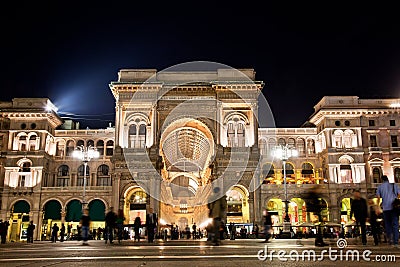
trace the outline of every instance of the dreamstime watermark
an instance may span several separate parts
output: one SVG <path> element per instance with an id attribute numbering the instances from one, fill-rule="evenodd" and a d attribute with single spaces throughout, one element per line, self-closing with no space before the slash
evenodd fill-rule
<path id="1" fill-rule="evenodd" d="M 258 251 L 257 256 L 260 261 L 265 261 L 267 260 L 272 261 L 275 257 L 280 261 L 322 261 L 325 259 L 332 261 L 355 261 L 378 262 L 396 262 L 396 255 L 392 254 L 388 254 L 372 255 L 372 251 L 368 249 L 363 250 L 351 249 L 346 249 L 347 245 L 347 241 L 343 238 L 338 239 L 336 244 L 337 248 L 328 247 L 328 249 L 324 249 L 320 251 L 317 251 L 313 249 L 307 249 L 300 251 L 294 249 L 289 251 L 283 250 L 277 250 L 269 249 L 267 245 L 263 249 Z"/>

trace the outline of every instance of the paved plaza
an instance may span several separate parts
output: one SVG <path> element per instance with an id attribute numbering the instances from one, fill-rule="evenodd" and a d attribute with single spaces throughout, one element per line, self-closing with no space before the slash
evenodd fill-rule
<path id="1" fill-rule="evenodd" d="M 346 248 L 342 250 L 338 249 L 336 240 L 329 241 L 329 247 L 319 248 L 314 248 L 313 239 L 301 239 L 297 240 L 277 239 L 273 240 L 269 243 L 261 243 L 263 240 L 249 239 L 224 240 L 221 246 L 210 246 L 206 240 L 182 240 L 162 242 L 158 240 L 155 244 L 150 244 L 144 241 L 137 243 L 128 240 L 121 243 L 106 244 L 101 240 L 91 241 L 89 246 L 83 246 L 77 241 L 72 241 L 52 243 L 47 241 L 36 242 L 32 244 L 22 243 L 9 243 L 0 245 L 0 266 L 94 266 L 98 267 L 103 266 L 189 266 L 312 266 L 331 266 L 341 264 L 345 266 L 396 266 L 400 260 L 400 250 L 385 244 L 378 246 L 363 246 L 356 240 L 349 240 Z M 360 257 L 358 261 L 349 254 L 346 262 L 346 253 L 350 250 L 358 250 Z M 376 256 L 378 255 L 392 262 L 378 262 Z M 264 251 L 273 256 L 260 261 L 259 257 L 264 256 Z M 369 262 L 362 258 L 363 252 L 367 250 L 372 252 L 367 254 Z M 310 251 L 315 251 L 316 258 L 308 258 Z M 293 258 L 297 255 L 305 255 L 304 259 L 300 258 Z M 331 256 L 327 254 L 330 246 L 332 250 Z M 324 248 L 327 252 L 321 253 Z M 339 259 L 342 253 L 342 260 Z"/>

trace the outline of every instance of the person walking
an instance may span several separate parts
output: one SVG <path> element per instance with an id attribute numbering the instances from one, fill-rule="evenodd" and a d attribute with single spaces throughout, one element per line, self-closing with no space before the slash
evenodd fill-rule
<path id="1" fill-rule="evenodd" d="M 66 231 L 65 224 L 63 223 L 61 224 L 60 233 L 60 242 L 64 242 L 65 233 Z"/>
<path id="2" fill-rule="evenodd" d="M 33 223 L 33 221 L 30 221 L 30 224 L 28 225 L 27 232 L 27 243 L 33 243 L 33 237 L 35 226 Z"/>
<path id="3" fill-rule="evenodd" d="M 259 228 L 258 224 L 255 224 L 254 228 L 253 232 L 254 231 L 255 238 L 258 239 L 259 237 Z"/>
<path id="4" fill-rule="evenodd" d="M 359 190 L 355 190 L 353 194 L 354 197 L 352 201 L 351 206 L 350 219 L 354 215 L 355 220 L 357 229 L 360 229 L 361 233 L 362 244 L 365 245 L 367 244 L 366 231 L 366 221 L 368 217 L 368 207 L 366 199 L 361 197 L 360 191 Z"/>
<path id="5" fill-rule="evenodd" d="M 151 208 L 150 207 L 149 212 L 146 216 L 146 226 L 148 238 L 148 242 L 151 243 L 155 242 L 154 241 L 154 238 L 155 232 L 157 228 L 158 222 L 157 214 L 153 212 L 153 209 Z"/>
<path id="6" fill-rule="evenodd" d="M 83 241 L 82 245 L 89 245 L 88 242 L 89 236 L 89 232 L 91 220 L 89 214 L 89 209 L 85 208 L 79 224 L 80 224 L 82 235 L 82 241 Z"/>
<path id="7" fill-rule="evenodd" d="M 236 234 L 236 226 L 232 221 L 229 225 L 228 229 L 229 229 L 230 236 L 230 240 L 235 240 Z"/>
<path id="8" fill-rule="evenodd" d="M 58 235 L 59 227 L 58 228 L 57 223 L 54 223 L 53 228 L 52 226 L 51 242 L 56 243 Z"/>
<path id="9" fill-rule="evenodd" d="M 113 210 L 113 206 L 112 208 L 111 206 L 105 218 L 105 228 L 104 237 L 106 245 L 108 239 L 110 244 L 114 243 L 113 242 L 114 236 L 114 230 L 115 228 L 117 215 L 116 214 Z"/>
<path id="10" fill-rule="evenodd" d="M 225 195 L 220 192 L 221 191 L 219 187 L 215 187 L 213 190 L 213 194 L 211 195 L 207 205 L 208 205 L 209 213 L 209 217 L 212 218 L 212 236 L 211 238 L 213 245 L 217 246 L 220 245 L 220 236 L 219 232 L 222 220 L 224 220 L 226 212 L 227 207 L 227 203 Z"/>
<path id="11" fill-rule="evenodd" d="M 271 236 L 270 232 L 272 227 L 272 218 L 270 213 L 266 210 L 264 218 L 264 228 L 265 240 L 262 242 L 267 243 L 268 243 Z"/>
<path id="12" fill-rule="evenodd" d="M 197 230 L 196 232 L 197 228 L 196 224 L 195 222 L 192 226 L 192 233 L 193 239 L 197 239 Z"/>
<path id="13" fill-rule="evenodd" d="M 5 244 L 6 242 L 6 241 L 8 230 L 9 225 L 10 225 L 8 221 L 4 221 L 0 219 L 0 232 L 1 244 Z"/>
<path id="14" fill-rule="evenodd" d="M 134 240 L 135 242 L 137 240 L 139 243 L 140 239 L 140 232 L 141 224 L 141 220 L 139 216 L 137 216 L 134 221 Z"/>
<path id="15" fill-rule="evenodd" d="M 400 190 L 398 185 L 394 183 L 389 183 L 389 179 L 385 174 L 380 178 L 382 178 L 383 183 L 378 186 L 376 195 L 378 199 L 378 204 L 381 198 L 382 200 L 382 204 L 383 216 L 385 228 L 387 239 L 390 245 L 393 245 L 393 247 L 398 248 L 399 232 L 399 214 L 393 209 L 392 204 L 395 198 L 400 197 Z"/>
<path id="16" fill-rule="evenodd" d="M 124 229 L 123 224 L 125 219 L 122 208 L 118 210 L 118 215 L 116 219 L 117 233 L 118 239 L 118 243 L 121 243 L 123 238 L 123 231 Z"/>
<path id="17" fill-rule="evenodd" d="M 375 204 L 373 200 L 374 199 L 369 199 L 368 203 L 369 205 L 369 220 L 371 228 L 371 233 L 373 237 L 374 241 L 374 245 L 377 246 L 380 242 L 380 237 L 379 233 L 380 229 L 380 223 L 378 220 L 380 211 L 378 205 Z"/>
<path id="18" fill-rule="evenodd" d="M 67 227 L 67 236 L 66 240 L 70 240 L 71 236 L 72 225 L 70 224 L 68 224 Z"/>

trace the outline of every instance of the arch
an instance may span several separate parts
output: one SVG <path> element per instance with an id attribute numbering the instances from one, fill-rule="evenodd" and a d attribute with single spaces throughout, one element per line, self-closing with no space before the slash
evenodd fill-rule
<path id="1" fill-rule="evenodd" d="M 89 211 L 89 215 L 92 221 L 103 221 L 105 220 L 105 216 L 106 206 L 104 202 L 102 200 L 98 199 L 93 199 L 95 200 L 90 201 L 88 205 Z"/>
<path id="2" fill-rule="evenodd" d="M 224 120 L 224 124 L 226 125 L 229 121 L 241 121 L 245 123 L 247 126 L 250 123 L 247 117 L 247 116 L 242 113 L 238 112 L 232 112 L 228 114 L 227 114 Z"/>
<path id="3" fill-rule="evenodd" d="M 101 164 L 97 169 L 97 181 L 96 185 L 99 186 L 110 186 L 111 184 L 111 176 L 109 172 L 109 166 L 105 164 Z"/>
<path id="4" fill-rule="evenodd" d="M 134 113 L 129 115 L 125 118 L 125 124 L 129 126 L 129 125 L 134 124 L 141 124 L 150 125 L 150 122 L 149 117 L 142 113 Z"/>
<path id="5" fill-rule="evenodd" d="M 112 140 L 108 140 L 106 143 L 106 156 L 111 156 L 113 155 L 114 147 L 114 141 Z"/>
<path id="6" fill-rule="evenodd" d="M 29 214 L 30 210 L 30 203 L 28 201 L 24 200 L 17 200 L 13 205 L 13 213 L 20 213 Z"/>
<path id="7" fill-rule="evenodd" d="M 87 140 L 86 144 L 87 146 L 91 146 L 94 147 L 94 141 L 90 139 L 91 140 Z"/>
<path id="8" fill-rule="evenodd" d="M 296 144 L 297 144 L 297 148 L 298 154 L 300 157 L 304 157 L 305 155 L 305 142 L 304 138 L 298 138 Z"/>
<path id="9" fill-rule="evenodd" d="M 80 201 L 75 199 L 74 199 L 70 201 L 69 201 L 66 206 L 66 215 L 65 220 L 69 222 L 79 222 L 82 216 L 82 205 Z"/>
<path id="10" fill-rule="evenodd" d="M 21 158 L 21 159 L 17 161 L 17 166 L 21 167 L 20 168 L 24 166 L 24 164 L 28 163 L 30 165 L 28 166 L 33 166 L 33 164 L 32 160 L 31 160 L 28 158 L 25 157 Z"/>
<path id="11" fill-rule="evenodd" d="M 60 177 L 64 177 L 69 176 L 69 166 L 64 164 L 60 166 L 59 166 L 57 170 L 57 176 Z"/>
<path id="12" fill-rule="evenodd" d="M 66 143 L 64 139 L 59 139 L 58 141 L 57 139 L 56 146 L 56 156 L 59 157 L 63 157 L 64 155 L 65 145 Z"/>
<path id="13" fill-rule="evenodd" d="M 50 200 L 46 202 L 43 207 L 44 215 L 44 219 L 46 220 L 50 219 L 55 220 L 61 220 L 61 215 L 62 207 L 61 203 L 57 200 Z"/>
<path id="14" fill-rule="evenodd" d="M 278 145 L 285 146 L 286 144 L 286 140 L 283 138 L 279 138 L 278 141 Z"/>
<path id="15" fill-rule="evenodd" d="M 347 155 L 341 155 L 343 156 L 339 157 L 338 162 L 341 164 L 350 164 L 354 162 L 354 160 L 351 156 Z"/>
<path id="16" fill-rule="evenodd" d="M 294 138 L 288 138 L 287 143 L 289 147 L 294 148 L 296 147 L 296 142 Z"/>
<path id="17" fill-rule="evenodd" d="M 104 154 L 104 140 L 99 140 L 96 142 L 96 146 L 98 153 L 99 151 L 100 156 L 103 156 Z"/>
<path id="18" fill-rule="evenodd" d="M 227 223 L 233 222 L 238 223 L 245 223 L 249 222 L 250 218 L 249 206 L 248 201 L 249 193 L 246 187 L 238 184 L 233 186 L 226 192 L 227 204 Z"/>
<path id="19" fill-rule="evenodd" d="M 72 156 L 72 154 L 75 149 L 75 141 L 73 140 L 68 140 L 66 143 L 66 155 L 68 156 Z"/>

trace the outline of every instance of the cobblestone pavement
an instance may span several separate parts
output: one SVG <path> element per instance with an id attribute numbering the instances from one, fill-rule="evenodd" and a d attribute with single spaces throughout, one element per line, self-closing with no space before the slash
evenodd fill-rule
<path id="1" fill-rule="evenodd" d="M 224 240 L 221 246 L 212 246 L 204 240 L 184 240 L 161 242 L 150 244 L 145 241 L 140 242 L 124 241 L 120 244 L 104 244 L 104 241 L 89 241 L 89 246 L 83 246 L 79 241 L 72 241 L 52 243 L 43 241 L 31 244 L 23 243 L 14 243 L 0 244 L 0 266 L 27 266 L 31 267 L 42 266 L 128 266 L 188 266 L 192 267 L 199 266 L 313 266 L 332 266 L 336 265 L 349 266 L 397 266 L 400 259 L 400 249 L 393 248 L 387 244 L 362 246 L 358 239 L 346 239 L 347 247 L 339 249 L 336 240 L 325 240 L 329 246 L 316 249 L 313 239 L 302 239 L 298 240 L 278 239 L 273 240 L 269 243 L 262 243 L 262 240 L 250 239 L 239 239 L 234 241 Z"/>

